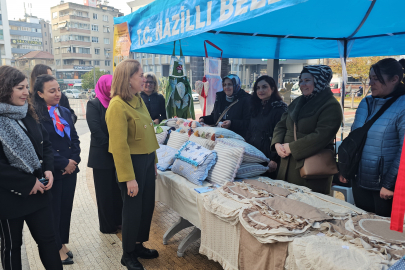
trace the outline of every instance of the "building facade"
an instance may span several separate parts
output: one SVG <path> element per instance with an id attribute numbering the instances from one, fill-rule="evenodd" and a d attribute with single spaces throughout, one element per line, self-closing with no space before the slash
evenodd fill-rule
<path id="1" fill-rule="evenodd" d="M 52 54 L 52 39 L 50 29 L 50 24 L 42 19 L 30 16 L 27 16 L 26 18 L 15 21 L 11 20 L 9 21 L 10 29 L 10 35 L 11 51 L 14 60 L 32 51 L 44 51 Z"/>
<path id="2" fill-rule="evenodd" d="M 6 0 L 0 0 L 0 56 L 1 58 L 0 65 L 11 65 L 12 55 L 11 51 L 10 36 L 10 30 L 8 17 Z"/>
<path id="3" fill-rule="evenodd" d="M 25 73 L 28 78 L 29 78 L 32 71 L 36 64 L 43 64 L 48 66 L 54 69 L 54 57 L 51 53 L 43 51 L 32 51 L 20 57 L 15 59 L 15 67 L 19 69 Z M 31 88 L 34 86 L 30 86 Z"/>
<path id="4" fill-rule="evenodd" d="M 112 74 L 113 70 L 113 27 L 114 23 L 113 18 L 118 17 L 123 15 L 119 10 L 109 6 L 98 4 L 96 6 L 84 5 L 73 3 L 64 3 L 51 8 L 53 43 L 56 72 L 56 76 L 60 84 L 62 89 L 68 88 L 70 84 L 81 83 L 81 76 L 91 70 L 95 67 Z"/>

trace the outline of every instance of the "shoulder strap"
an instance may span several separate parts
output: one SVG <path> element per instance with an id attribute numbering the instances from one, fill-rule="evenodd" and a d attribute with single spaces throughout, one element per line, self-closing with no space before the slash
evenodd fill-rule
<path id="1" fill-rule="evenodd" d="M 237 99 L 237 100 L 230 104 L 224 111 L 220 116 L 217 121 L 215 125 L 216 127 L 218 124 L 226 113 L 230 110 L 229 109 L 239 101 L 239 99 Z"/>
<path id="2" fill-rule="evenodd" d="M 294 140 L 297 141 L 297 137 L 296 128 L 296 124 L 294 121 Z"/>
<path id="3" fill-rule="evenodd" d="M 382 114 L 400 97 L 404 94 L 400 94 L 400 95 L 393 96 L 393 97 L 389 99 L 369 121 L 365 123 L 366 124 L 362 127 L 368 131 L 371 127 Z"/>

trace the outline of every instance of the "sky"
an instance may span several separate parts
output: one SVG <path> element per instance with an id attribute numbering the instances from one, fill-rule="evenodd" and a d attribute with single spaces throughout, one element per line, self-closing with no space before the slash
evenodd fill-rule
<path id="1" fill-rule="evenodd" d="M 27 14 L 32 13 L 33 16 L 47 20 L 51 21 L 50 8 L 59 4 L 61 0 L 6 0 L 7 4 L 8 18 L 10 20 L 17 20 L 20 18 L 24 18 L 24 3 L 26 3 L 26 7 L 28 6 L 28 2 L 32 4 L 32 9 L 27 7 Z M 126 15 L 130 13 L 130 8 L 127 4 L 128 0 L 113 0 L 115 1 L 110 0 L 109 5 L 117 8 Z M 71 0 L 69 1 L 65 0 L 65 3 L 68 2 L 83 4 L 84 0 Z"/>

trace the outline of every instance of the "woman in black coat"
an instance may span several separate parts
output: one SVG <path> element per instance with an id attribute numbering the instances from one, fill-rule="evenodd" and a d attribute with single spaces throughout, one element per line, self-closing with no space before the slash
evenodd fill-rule
<path id="1" fill-rule="evenodd" d="M 223 78 L 223 91 L 216 93 L 216 100 L 211 115 L 204 116 L 199 119 L 200 123 L 204 123 L 210 125 L 218 125 L 218 123 L 223 122 L 221 126 L 223 128 L 227 128 L 244 137 L 246 129 L 249 123 L 250 117 L 250 113 L 249 104 L 251 96 L 242 89 L 239 77 L 236 75 L 231 74 Z M 228 107 L 230 107 L 222 117 L 221 116 Z"/>
<path id="2" fill-rule="evenodd" d="M 269 76 L 265 75 L 258 78 L 254 85 L 250 104 L 251 116 L 250 123 L 245 136 L 246 142 L 254 146 L 264 153 L 270 160 L 269 164 L 265 164 L 270 168 L 266 174 L 269 177 L 275 179 L 277 175 L 277 170 L 280 159 L 276 152 L 271 152 L 270 147 L 274 129 L 276 125 L 280 120 L 282 115 L 287 111 L 287 105 L 282 100 L 278 92 L 274 79 Z"/>
<path id="3" fill-rule="evenodd" d="M 49 75 L 39 75 L 34 85 L 34 91 L 35 107 L 41 123 L 47 131 L 52 144 L 55 170 L 54 174 L 55 180 L 52 192 L 52 198 L 51 202 L 53 210 L 54 222 L 57 243 L 61 259 L 63 264 L 73 264 L 73 255 L 66 245 L 69 241 L 71 215 L 78 172 L 79 172 L 78 164 L 80 163 L 80 142 L 72 120 L 70 111 L 66 108 L 59 105 L 61 94 L 59 85 L 54 77 Z"/>
<path id="4" fill-rule="evenodd" d="M 112 154 L 108 152 L 109 136 L 105 118 L 106 111 L 110 101 L 110 95 L 112 79 L 112 75 L 104 75 L 100 77 L 95 88 L 96 98 L 87 103 L 86 119 L 91 133 L 91 139 L 89 156 L 88 161 L 88 167 L 93 168 L 93 174 L 98 210 L 100 232 L 108 234 L 117 232 L 117 228 L 122 225 L 122 208 L 123 204 L 119 187 L 117 183 L 114 162 Z"/>
<path id="5" fill-rule="evenodd" d="M 41 261 L 46 269 L 63 269 L 59 256 L 52 224 L 52 212 L 49 203 L 49 193 L 53 183 L 53 158 L 52 147 L 49 141 L 47 132 L 37 120 L 37 116 L 32 106 L 28 101 L 29 93 L 27 80 L 24 74 L 15 68 L 3 65 L 0 69 L 0 222 L 1 256 L 2 269 L 6 270 L 13 269 L 21 269 L 21 256 L 22 234 L 24 222 L 26 222 L 34 239 L 38 245 Z"/>
<path id="6" fill-rule="evenodd" d="M 32 93 L 30 94 L 33 94 L 34 86 L 35 81 L 38 76 L 47 74 L 49 75 L 53 75 L 52 70 L 52 68 L 46 65 L 42 64 L 36 64 L 31 72 L 30 85 Z M 76 116 L 74 111 L 70 106 L 69 100 L 68 99 L 65 94 L 61 93 L 61 98 L 59 102 L 60 106 L 62 106 L 68 109 L 71 113 L 73 122 L 75 124 L 77 120 L 77 116 Z"/>
<path id="7" fill-rule="evenodd" d="M 142 92 L 141 91 L 141 96 L 148 110 L 151 117 L 155 124 L 159 124 L 163 120 L 167 118 L 166 116 L 165 99 L 162 94 L 158 94 L 158 83 L 155 74 L 151 73 L 146 73 L 144 76 L 146 79 L 145 85 Z"/>

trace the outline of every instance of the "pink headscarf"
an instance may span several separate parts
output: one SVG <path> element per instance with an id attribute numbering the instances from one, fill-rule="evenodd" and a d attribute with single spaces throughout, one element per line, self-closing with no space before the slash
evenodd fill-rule
<path id="1" fill-rule="evenodd" d="M 112 80 L 113 76 L 108 74 L 100 77 L 95 87 L 95 90 L 96 96 L 100 101 L 105 108 L 107 109 L 109 105 L 109 103 L 111 99 L 110 95 L 111 89 Z"/>

